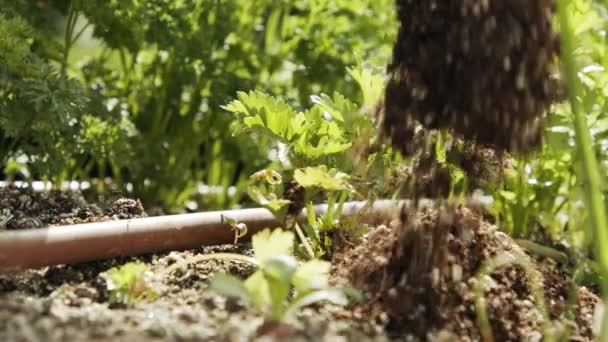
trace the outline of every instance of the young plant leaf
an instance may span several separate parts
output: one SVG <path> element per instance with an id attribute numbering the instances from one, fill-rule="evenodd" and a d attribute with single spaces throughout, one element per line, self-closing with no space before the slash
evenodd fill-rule
<path id="1" fill-rule="evenodd" d="M 330 268 L 330 263 L 325 261 L 317 260 L 311 260 L 299 266 L 292 278 L 292 283 L 299 296 L 310 292 L 311 291 L 326 288 L 329 286 L 328 280 Z"/>
<path id="2" fill-rule="evenodd" d="M 209 286 L 209 289 L 225 296 L 238 298 L 242 299 L 246 301 L 250 301 L 250 292 L 245 285 L 243 281 L 231 275 L 223 273 L 220 273 L 215 275 Z"/>
<path id="3" fill-rule="evenodd" d="M 314 167 L 309 167 L 295 170 L 294 174 L 294 178 L 299 184 L 305 188 L 318 188 L 329 191 L 343 191 L 352 188 L 348 182 L 349 176 L 346 174 L 333 169 L 328 170 L 325 165 Z"/>
<path id="4" fill-rule="evenodd" d="M 294 243 L 294 234 L 290 232 L 279 229 L 276 229 L 271 232 L 268 228 L 252 236 L 252 245 L 255 257 L 261 265 L 263 264 L 269 259 L 276 255 L 292 255 Z"/>
<path id="5" fill-rule="evenodd" d="M 264 309 L 264 306 L 270 303 L 271 299 L 269 286 L 267 281 L 262 270 L 258 270 L 244 281 L 244 287 L 248 290 L 250 302 L 255 306 L 260 309 Z"/>
<path id="6" fill-rule="evenodd" d="M 271 196 L 266 196 L 256 187 L 251 186 L 247 188 L 247 192 L 251 199 L 257 203 L 265 207 L 271 211 L 276 214 L 280 214 L 292 201 L 284 199 L 268 198 Z"/>

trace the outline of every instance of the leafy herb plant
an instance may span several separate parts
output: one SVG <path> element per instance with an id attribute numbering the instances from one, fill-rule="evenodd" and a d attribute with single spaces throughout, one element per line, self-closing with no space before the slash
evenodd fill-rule
<path id="1" fill-rule="evenodd" d="M 297 313 L 300 308 L 322 301 L 328 301 L 345 306 L 348 302 L 348 297 L 359 298 L 358 292 L 352 289 L 343 289 L 330 287 L 328 282 L 330 263 L 319 260 L 311 260 L 301 264 L 293 257 L 294 239 L 293 233 L 278 229 L 273 231 L 265 230 L 251 237 L 255 258 L 259 266 L 255 273 L 243 281 L 233 276 L 225 274 L 217 274 L 210 285 L 211 289 L 227 296 L 239 298 L 263 311 L 267 322 L 283 322 Z"/>
<path id="2" fill-rule="evenodd" d="M 111 303 L 130 306 L 139 301 L 144 300 L 153 300 L 157 298 L 159 294 L 152 288 L 151 281 L 152 274 L 146 264 L 130 262 L 115 268 L 108 270 L 104 275 L 109 293 L 109 299 Z"/>

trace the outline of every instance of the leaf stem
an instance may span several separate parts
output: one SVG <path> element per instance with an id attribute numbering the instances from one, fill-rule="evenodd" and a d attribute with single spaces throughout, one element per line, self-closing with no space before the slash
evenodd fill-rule
<path id="1" fill-rule="evenodd" d="M 579 157 L 582 163 L 581 176 L 586 207 L 589 208 L 589 216 L 592 227 L 594 246 L 595 246 L 601 274 L 603 280 L 601 284 L 605 300 L 608 293 L 608 226 L 601 187 L 601 179 L 598 170 L 598 165 L 593 149 L 592 140 L 583 110 L 581 100 L 581 84 L 577 73 L 578 67 L 574 55 L 574 34 L 570 22 L 568 5 L 573 3 L 569 0 L 558 0 L 558 13 L 561 33 L 562 60 L 565 68 L 566 78 L 566 84 L 569 100 L 574 116 L 574 123 L 576 135 L 576 141 Z M 608 341 L 608 315 L 604 314 L 602 328 L 599 335 L 601 341 Z"/>

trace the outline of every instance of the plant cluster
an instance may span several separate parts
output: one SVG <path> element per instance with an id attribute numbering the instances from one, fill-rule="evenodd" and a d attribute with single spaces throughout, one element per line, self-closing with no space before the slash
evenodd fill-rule
<path id="1" fill-rule="evenodd" d="M 360 103 L 353 102 L 337 92 L 332 96 L 323 94 L 310 97 L 314 105 L 300 112 L 282 99 L 259 92 L 239 93 L 238 98 L 222 108 L 234 114 L 232 126 L 233 134 L 253 136 L 259 144 L 266 144 L 268 148 L 275 151 L 275 159 L 263 169 L 253 174 L 246 192 L 252 200 L 272 211 L 290 228 L 295 230 L 301 243 L 298 247 L 310 258 L 321 257 L 331 249 L 331 235 L 338 227 L 349 226 L 355 230 L 359 227 L 353 221 L 349 224 L 340 221 L 342 208 L 345 201 L 354 198 L 365 199 L 370 196 L 395 194 L 395 189 L 390 189 L 390 179 L 394 172 L 391 166 L 397 165 L 399 160 L 391 150 L 381 144 L 376 135 L 375 121 L 371 120 L 374 106 L 380 99 L 384 82 L 381 74 L 360 66 L 349 70 L 349 74 L 358 84 L 362 94 Z M 313 204 L 327 200 L 327 212 L 319 217 L 315 216 Z M 300 226 L 294 219 L 302 208 L 307 208 L 308 218 L 306 224 Z M 370 141 L 377 146 L 377 151 L 368 151 Z M 376 182 L 368 182 L 373 177 Z"/>
<path id="2" fill-rule="evenodd" d="M 309 94 L 339 90 L 350 97 L 357 97 L 355 82 L 345 73 L 346 67 L 362 59 L 383 63 L 388 55 L 393 32 L 386 30 L 386 23 L 392 20 L 392 1 L 346 0 L 329 2 L 316 0 L 282 1 L 168 1 L 20 1 L 1 2 L 0 80 L 2 84 L 0 121 L 3 167 L 10 161 L 18 161 L 32 171 L 29 176 L 58 180 L 69 178 L 111 177 L 119 188 L 129 190 L 149 204 L 163 204 L 166 209 L 180 208 L 188 199 L 196 199 L 202 207 L 228 207 L 240 202 L 247 176 L 268 162 L 267 147 L 244 135 L 232 137 L 228 134 L 231 118 L 220 108 L 240 90 L 253 88 L 283 95 L 297 106 L 306 105 Z M 200 183 L 221 190 L 216 193 L 196 194 Z M 236 192 L 229 192 L 229 186 L 236 186 Z"/>
<path id="3" fill-rule="evenodd" d="M 605 187 L 608 165 L 608 43 L 608 2 L 595 0 L 556 0 L 559 15 L 553 18 L 553 1 L 512 2 L 454 1 L 444 3 L 399 1 L 398 19 L 408 19 L 395 50 L 385 98 L 386 75 L 369 66 L 385 64 L 394 36 L 393 0 L 198 1 L 0 0 L 0 164 L 6 178 L 85 179 L 110 177 L 117 186 L 150 204 L 162 204 L 169 210 L 182 207 L 191 198 L 207 209 L 250 204 L 248 199 L 273 211 L 290 231 L 264 232 L 252 237 L 257 271 L 245 281 L 218 275 L 211 288 L 244 299 L 264 311 L 268 321 L 282 321 L 300 307 L 323 299 L 344 303 L 346 292 L 327 285 L 328 263 L 317 260 L 331 252 L 332 235 L 340 228 L 356 234 L 366 229 L 356 218 L 349 221 L 341 217 L 343 205 L 349 199 L 397 198 L 427 194 L 445 196 L 450 200 L 481 188 L 489 211 L 501 228 L 522 240 L 548 236 L 568 247 L 579 268 L 574 273 L 575 280 L 590 279 L 582 275 L 591 267 L 595 283 L 608 279 Z M 129 304 L 140 298 L 154 298 L 145 280 L 146 266 L 129 264 L 108 273 L 112 301 Z M 495 156 L 488 164 L 477 148 L 461 140 L 462 135 L 518 151 L 533 146 L 541 133 L 545 142 L 539 152 L 525 156 Z M 561 31 L 561 53 L 565 71 L 560 80 L 547 78 L 554 70 L 558 44 L 550 22 Z M 377 129 L 383 129 L 403 151 L 416 146 L 416 153 L 403 156 L 384 144 Z M 556 104 L 540 115 L 557 96 L 557 83 L 566 83 L 570 102 Z M 235 233 L 235 243 L 248 232 L 245 224 L 223 217 Z M 325 215 L 315 215 L 315 203 L 328 202 Z M 418 188 L 421 177 L 441 191 Z M 220 190 L 215 193 L 198 194 L 200 184 Z M 303 224 L 294 220 L 304 207 L 309 215 Z M 455 128 L 456 135 L 444 130 L 427 134 L 427 128 Z M 475 78 L 474 87 L 461 87 L 461 79 Z M 472 170 L 466 162 L 481 159 L 480 166 Z M 487 270 L 515 261 L 497 260 Z M 385 117 L 375 115 L 385 99 Z M 488 52 L 495 72 L 487 73 Z M 311 260 L 300 264 L 294 254 Z M 483 182 L 477 179 L 480 172 L 489 175 Z"/>
<path id="4" fill-rule="evenodd" d="M 159 294 L 152 288 L 152 274 L 147 264 L 129 262 L 119 267 L 113 268 L 102 274 L 106 281 L 107 290 L 109 291 L 109 299 L 110 303 L 130 306 L 141 300 L 153 300 L 157 298 Z"/>
<path id="5" fill-rule="evenodd" d="M 282 322 L 292 317 L 300 308 L 323 301 L 329 301 L 341 305 L 347 305 L 349 297 L 360 298 L 360 294 L 352 289 L 342 289 L 330 287 L 328 282 L 330 265 L 327 261 L 311 260 L 300 264 L 293 255 L 294 241 L 294 235 L 290 232 L 277 229 L 272 231 L 266 229 L 252 237 L 252 245 L 258 269 L 244 281 L 227 274 L 217 274 L 210 285 L 212 290 L 231 297 L 239 298 L 263 311 L 267 322 L 272 323 Z"/>
<path id="6" fill-rule="evenodd" d="M 42 178 L 53 177 L 58 180 L 81 177 L 86 164 L 106 159 L 125 158 L 127 150 L 123 146 L 133 127 L 116 112 L 109 112 L 97 101 L 93 100 L 94 93 L 80 82 L 69 77 L 55 66 L 61 60 L 62 48 L 51 38 L 50 15 L 24 1 L 2 1 L 0 15 L 0 102 L 0 167 L 8 167 L 7 173 L 13 173 L 27 165 L 32 178 Z"/>

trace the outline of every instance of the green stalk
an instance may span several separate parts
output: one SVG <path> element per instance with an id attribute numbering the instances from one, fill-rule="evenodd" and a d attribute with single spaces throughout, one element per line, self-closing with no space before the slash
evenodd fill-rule
<path id="1" fill-rule="evenodd" d="M 69 54 L 73 44 L 73 34 L 78 17 L 75 9 L 70 5 L 67 19 L 66 20 L 66 26 L 64 38 L 63 57 L 61 64 L 61 75 L 65 77 L 67 74 L 67 69 L 69 57 Z"/>
<path id="2" fill-rule="evenodd" d="M 578 68 L 574 55 L 574 34 L 570 24 L 568 10 L 569 0 L 558 0 L 558 12 L 561 34 L 562 61 L 564 65 L 566 74 L 566 84 L 570 103 L 574 116 L 574 123 L 576 135 L 576 141 L 578 156 L 582 162 L 581 177 L 585 195 L 585 204 L 589 211 L 589 216 L 592 227 L 594 245 L 602 278 L 602 290 L 605 304 L 608 293 L 608 226 L 601 188 L 601 179 L 598 170 L 598 164 L 594 154 L 591 135 L 584 115 L 580 97 L 581 84 L 577 74 Z M 599 337 L 599 341 L 608 341 L 608 315 L 604 315 L 602 327 Z"/>

